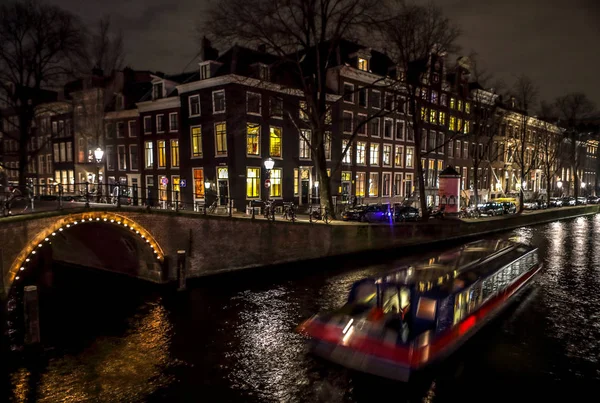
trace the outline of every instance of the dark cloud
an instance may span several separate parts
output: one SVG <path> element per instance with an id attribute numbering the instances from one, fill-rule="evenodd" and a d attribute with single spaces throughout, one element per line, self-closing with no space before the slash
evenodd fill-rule
<path id="1" fill-rule="evenodd" d="M 463 28 L 463 35 L 460 41 L 465 54 L 476 51 L 489 71 L 509 83 L 519 74 L 529 75 L 540 87 L 540 99 L 550 99 L 569 91 L 584 91 L 600 105 L 600 82 L 597 78 L 597 69 L 600 64 L 600 54 L 597 50 L 600 37 L 600 2 L 596 0 L 437 0 L 448 15 Z M 93 2 L 77 0 L 47 0 L 79 14 L 86 23 L 90 24 L 104 14 L 113 14 L 115 22 L 124 30 L 129 64 L 135 67 L 176 73 L 184 69 L 197 53 L 196 24 L 202 20 L 208 0 L 106 0 Z M 195 61 L 188 68 L 195 68 Z"/>

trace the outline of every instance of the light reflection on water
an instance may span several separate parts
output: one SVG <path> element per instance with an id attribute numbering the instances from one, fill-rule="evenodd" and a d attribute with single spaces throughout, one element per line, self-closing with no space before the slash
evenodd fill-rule
<path id="1" fill-rule="evenodd" d="M 535 289 L 506 315 L 492 323 L 434 373 L 412 385 L 407 386 L 363 376 L 307 355 L 304 340 L 292 331 L 304 319 L 317 311 L 331 309 L 342 304 L 352 283 L 364 277 L 389 270 L 410 259 L 406 257 L 381 265 L 364 267 L 342 272 L 312 272 L 291 280 L 258 275 L 238 285 L 226 282 L 192 288 L 185 296 L 164 300 L 152 294 L 137 300 L 115 293 L 109 306 L 101 304 L 91 311 L 102 313 L 99 327 L 87 332 L 75 350 L 61 344 L 41 369 L 17 365 L 9 374 L 13 400 L 60 401 L 166 401 L 313 402 L 374 401 L 397 395 L 393 401 L 438 402 L 469 401 L 506 401 L 541 400 L 541 394 L 579 382 L 576 393 L 600 384 L 600 215 L 515 230 L 504 235 L 539 247 L 545 268 L 537 280 Z M 79 320 L 76 313 L 66 310 L 70 322 Z M 82 299 L 82 304 L 95 305 L 98 301 Z"/>

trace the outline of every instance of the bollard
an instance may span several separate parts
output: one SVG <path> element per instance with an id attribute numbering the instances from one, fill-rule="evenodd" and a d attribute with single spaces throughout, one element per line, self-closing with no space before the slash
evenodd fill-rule
<path id="1" fill-rule="evenodd" d="M 186 287 L 186 254 L 185 250 L 177 250 L 177 267 L 178 287 L 178 291 L 183 291 Z"/>
<path id="2" fill-rule="evenodd" d="M 179 212 L 179 193 L 177 190 L 175 193 L 175 211 L 178 212 Z"/>
<path id="3" fill-rule="evenodd" d="M 233 203 L 233 201 L 230 197 L 229 202 L 229 217 L 232 217 Z"/>
<path id="4" fill-rule="evenodd" d="M 38 291 L 36 286 L 26 286 L 24 289 L 24 304 L 25 336 L 25 343 L 28 345 L 36 344 L 40 342 L 39 304 Z"/>

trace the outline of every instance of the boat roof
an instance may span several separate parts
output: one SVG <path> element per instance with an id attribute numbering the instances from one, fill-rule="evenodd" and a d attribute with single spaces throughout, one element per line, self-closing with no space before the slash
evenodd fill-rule
<path id="1" fill-rule="evenodd" d="M 372 277 L 372 281 L 398 285 L 415 285 L 420 292 L 435 291 L 451 292 L 459 284 L 463 288 L 476 281 L 494 272 L 536 248 L 531 246 L 503 239 L 481 240 L 473 242 L 445 251 L 439 255 L 428 259 L 418 261 L 414 264 L 397 269 L 378 278 Z"/>

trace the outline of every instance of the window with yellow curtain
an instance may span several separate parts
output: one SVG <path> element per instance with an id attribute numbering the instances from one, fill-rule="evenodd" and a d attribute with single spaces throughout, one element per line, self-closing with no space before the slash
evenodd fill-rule
<path id="1" fill-rule="evenodd" d="M 226 127 L 226 122 L 221 122 L 219 123 L 215 123 L 215 132 L 216 154 L 218 156 L 227 156 L 227 150 Z"/>
<path id="2" fill-rule="evenodd" d="M 162 168 L 166 167 L 166 141 L 164 140 L 158 140 L 157 142 L 158 154 L 158 168 Z"/>
<path id="3" fill-rule="evenodd" d="M 282 157 L 282 129 L 278 127 L 270 127 L 270 156 L 275 157 Z"/>
<path id="4" fill-rule="evenodd" d="M 194 199 L 204 199 L 205 195 L 204 173 L 203 168 L 193 168 L 194 188 Z"/>
<path id="5" fill-rule="evenodd" d="M 260 155 L 260 151 L 259 147 L 260 141 L 260 125 L 252 123 L 247 123 L 247 155 L 253 155 L 257 156 Z"/>
<path id="6" fill-rule="evenodd" d="M 270 176 L 271 188 L 270 193 L 272 197 L 281 197 L 282 195 L 282 170 L 281 168 L 271 169 Z"/>
<path id="7" fill-rule="evenodd" d="M 357 172 L 356 177 L 356 196 L 360 197 L 364 197 L 365 195 L 365 173 L 363 172 Z"/>
<path id="8" fill-rule="evenodd" d="M 174 167 L 179 167 L 179 143 L 178 139 L 172 139 L 170 140 L 171 150 L 171 166 Z"/>
<path id="9" fill-rule="evenodd" d="M 191 137 L 192 153 L 192 157 L 202 157 L 203 152 L 202 145 L 202 135 L 201 128 L 200 126 L 196 126 L 191 128 Z"/>
<path id="10" fill-rule="evenodd" d="M 252 168 L 248 167 L 246 176 L 247 182 L 247 197 L 252 198 L 256 198 L 260 197 L 260 168 Z"/>

